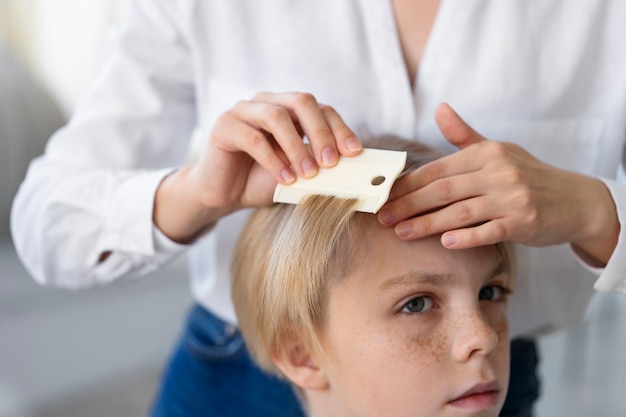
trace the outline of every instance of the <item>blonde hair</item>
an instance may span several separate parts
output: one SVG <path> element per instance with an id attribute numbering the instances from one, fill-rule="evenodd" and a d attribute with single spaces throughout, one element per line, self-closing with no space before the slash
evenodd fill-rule
<path id="1" fill-rule="evenodd" d="M 257 209 L 248 222 L 235 250 L 232 267 L 233 279 L 233 299 L 240 327 L 253 358 L 265 370 L 280 375 L 272 360 L 272 353 L 279 351 L 285 341 L 297 338 L 309 349 L 316 349 L 316 330 L 323 320 L 326 279 L 335 262 L 337 245 L 348 230 L 356 200 L 347 200 L 326 196 L 312 196 L 300 205 L 279 205 Z"/>
<path id="2" fill-rule="evenodd" d="M 277 375 L 282 375 L 272 361 L 272 353 L 278 352 L 285 341 L 295 339 L 304 344 L 308 349 L 319 350 L 316 334 L 322 322 L 325 310 L 325 294 L 329 275 L 341 276 L 342 266 L 350 263 L 350 245 L 358 228 L 354 226 L 364 214 L 353 212 L 357 201 L 331 197 L 313 196 L 297 206 L 281 204 L 255 209 L 238 240 L 231 263 L 232 283 L 232 296 L 240 327 L 252 356 L 260 367 Z M 384 136 L 366 143 L 367 147 L 407 151 L 407 170 L 411 170 L 437 158 L 440 154 L 424 145 L 390 136 Z"/>
<path id="3" fill-rule="evenodd" d="M 326 309 L 326 292 L 330 281 L 339 279 L 346 274 L 356 255 L 354 243 L 362 236 L 362 222 L 373 215 L 353 211 L 357 201 L 327 196 L 312 196 L 298 205 L 277 204 L 273 206 L 256 209 L 249 219 L 238 241 L 231 264 L 232 280 L 232 296 L 240 327 L 252 357 L 260 367 L 278 376 L 284 376 L 272 360 L 274 354 L 281 351 L 286 342 L 296 341 L 309 351 L 323 355 L 319 343 L 318 334 L 323 323 Z M 417 142 L 387 136 L 366 143 L 367 147 L 407 151 L 406 173 L 443 155 Z M 507 250 L 498 250 L 504 255 Z"/>

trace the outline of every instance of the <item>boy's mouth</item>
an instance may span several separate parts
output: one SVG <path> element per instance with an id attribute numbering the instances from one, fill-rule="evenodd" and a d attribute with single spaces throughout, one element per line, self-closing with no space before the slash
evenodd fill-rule
<path id="1" fill-rule="evenodd" d="M 500 385 L 496 380 L 477 384 L 448 403 L 457 408 L 476 410 L 480 410 L 490 408 L 498 405 L 501 390 Z"/>

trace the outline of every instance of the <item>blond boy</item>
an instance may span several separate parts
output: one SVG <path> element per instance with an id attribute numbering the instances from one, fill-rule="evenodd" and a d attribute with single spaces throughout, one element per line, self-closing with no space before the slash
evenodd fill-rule
<path id="1" fill-rule="evenodd" d="M 407 417 L 434 416 L 497 416 L 503 404 L 508 383 L 509 345 L 506 303 L 512 280 L 512 261 L 509 248 L 505 243 L 454 252 L 443 248 L 437 236 L 409 242 L 400 241 L 391 229 L 381 226 L 374 215 L 354 212 L 355 200 L 316 196 L 297 206 L 277 205 L 255 210 L 241 236 L 233 258 L 233 298 L 240 327 L 253 358 L 264 369 L 292 382 L 310 417 L 381 416 Z M 408 169 L 412 169 L 438 157 L 434 152 L 414 142 L 384 138 L 367 146 L 408 150 Z"/>

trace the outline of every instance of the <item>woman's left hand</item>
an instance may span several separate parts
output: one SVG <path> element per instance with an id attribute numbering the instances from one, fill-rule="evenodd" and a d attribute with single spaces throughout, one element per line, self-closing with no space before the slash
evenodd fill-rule
<path id="1" fill-rule="evenodd" d="M 459 249 L 491 244 L 501 241 L 512 241 L 531 246 L 546 246 L 569 242 L 590 263 L 602 266 L 608 261 L 616 245 L 620 227 L 613 199 L 603 183 L 594 178 L 556 168 L 540 161 L 516 144 L 487 140 L 471 128 L 445 103 L 436 109 L 435 118 L 440 129 L 448 141 L 458 147 L 461 151 L 430 163 L 400 178 L 393 187 L 389 201 L 378 214 L 381 224 L 395 227 L 396 234 L 403 240 L 411 240 L 442 232 L 441 242 L 446 248 Z"/>

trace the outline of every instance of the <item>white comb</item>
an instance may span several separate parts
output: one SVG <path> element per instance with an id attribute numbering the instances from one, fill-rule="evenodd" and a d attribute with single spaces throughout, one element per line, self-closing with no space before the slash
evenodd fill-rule
<path id="1" fill-rule="evenodd" d="M 305 197 L 311 195 L 331 195 L 342 198 L 354 198 L 359 200 L 355 210 L 364 212 L 375 213 L 382 207 L 389 197 L 390 190 L 393 184 L 405 167 L 407 155 L 405 151 L 395 151 L 365 148 L 358 156 L 348 157 L 340 156 L 338 164 L 331 168 L 320 168 L 318 174 L 312 178 L 299 178 L 293 183 L 289 185 L 277 184 L 272 201 L 281 203 L 298 204 Z"/>

